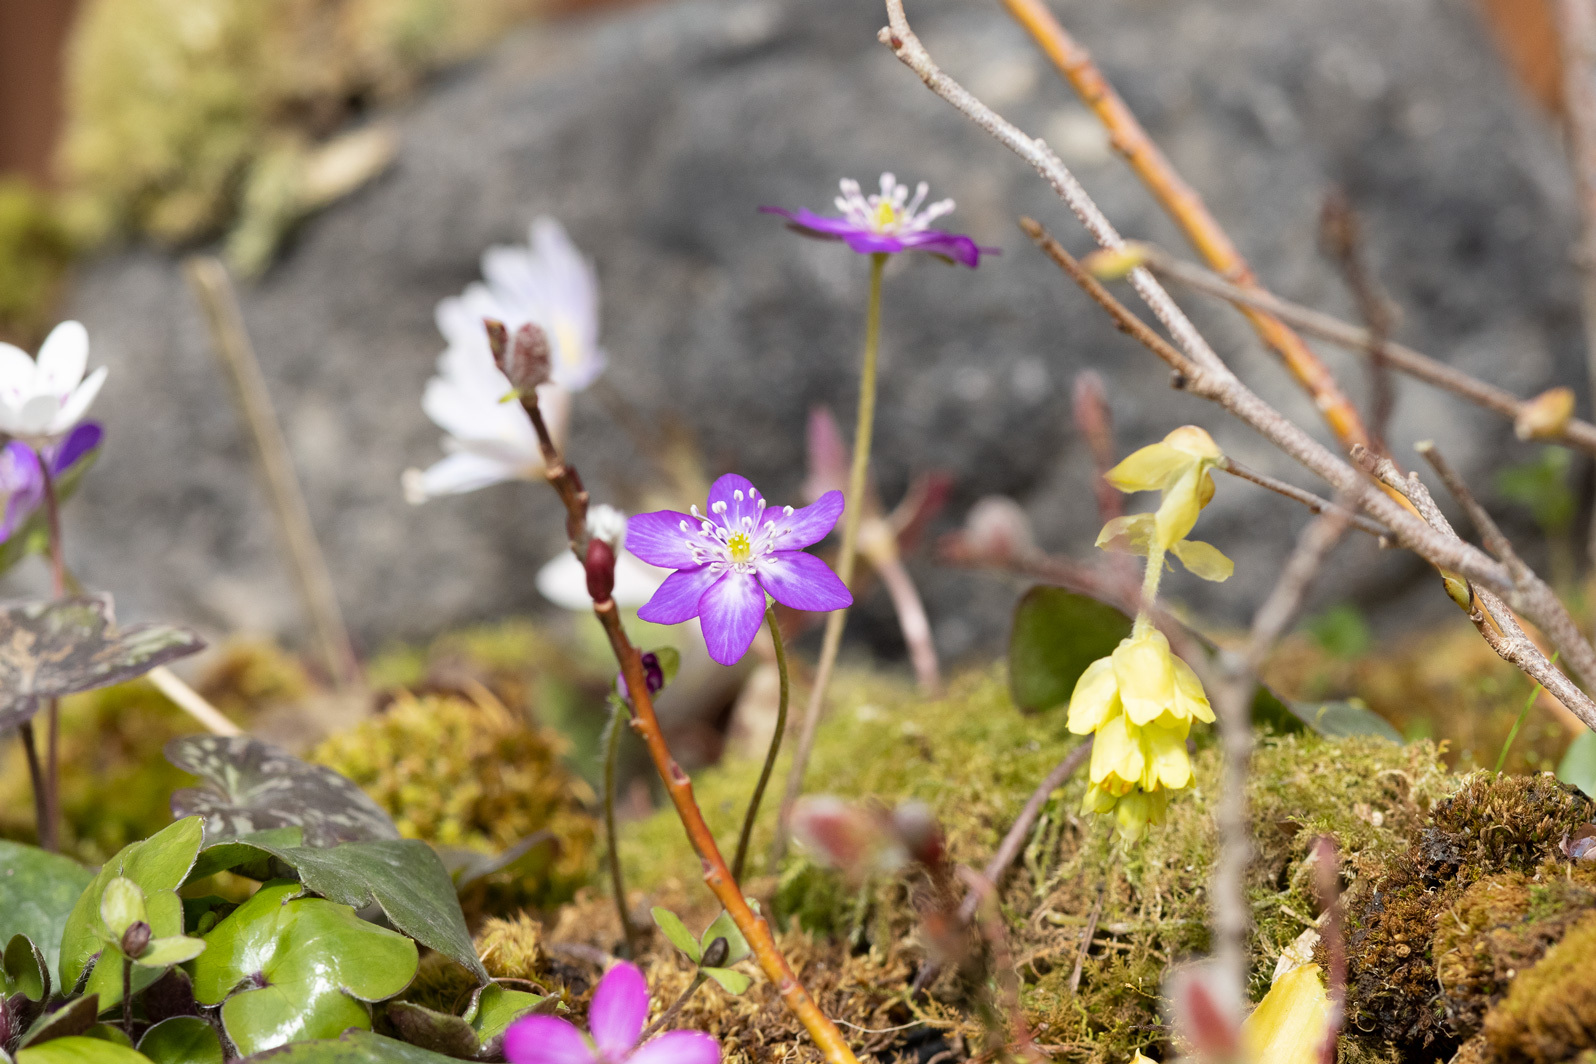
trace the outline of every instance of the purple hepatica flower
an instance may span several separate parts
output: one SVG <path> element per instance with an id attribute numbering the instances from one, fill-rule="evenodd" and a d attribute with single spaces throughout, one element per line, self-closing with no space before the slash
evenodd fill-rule
<path id="1" fill-rule="evenodd" d="M 642 620 L 673 625 L 699 616 L 710 656 L 721 665 L 735 664 L 747 652 L 763 620 L 766 592 L 783 605 L 805 611 L 831 611 L 853 604 L 847 588 L 822 560 L 802 550 L 824 538 L 834 527 L 844 507 L 843 493 L 832 490 L 808 507 L 768 510 L 765 500 L 747 479 L 731 473 L 718 479 L 709 491 L 707 517 L 694 506 L 690 515 L 669 510 L 637 515 L 628 522 L 627 549 L 651 564 L 675 570 L 637 613 Z"/>
<path id="2" fill-rule="evenodd" d="M 39 454 L 29 445 L 19 440 L 14 440 L 0 450 L 0 503 L 4 509 L 0 517 L 0 543 L 9 540 L 44 502 L 44 481 Z M 98 447 L 103 436 L 103 428 L 97 422 L 83 422 L 74 426 L 62 437 L 44 445 L 42 451 L 53 479 L 58 480 L 76 464 Z"/>
<path id="3" fill-rule="evenodd" d="M 668 1031 L 640 1046 L 636 1046 L 649 1012 L 649 996 L 645 980 L 638 967 L 622 961 L 609 969 L 595 990 L 589 1013 L 590 1042 L 575 1026 L 560 1017 L 534 1015 L 513 1023 L 504 1036 L 504 1053 L 510 1064 L 719 1064 L 721 1048 L 713 1037 L 702 1032 L 683 1030 Z"/>
<path id="4" fill-rule="evenodd" d="M 793 228 L 807 235 L 844 241 L 853 250 L 861 254 L 890 253 L 919 250 L 975 268 L 982 254 L 999 254 L 998 249 L 980 247 L 970 236 L 929 228 L 932 222 L 955 209 L 953 199 L 944 199 L 921 208 L 930 187 L 924 181 L 919 184 L 911 201 L 908 186 L 899 184 L 891 172 L 881 174 L 880 192 L 866 197 L 855 179 L 844 179 L 839 183 L 843 193 L 834 200 L 843 218 L 820 216 L 806 209 L 791 210 L 766 206 L 759 210 L 785 216 Z"/>

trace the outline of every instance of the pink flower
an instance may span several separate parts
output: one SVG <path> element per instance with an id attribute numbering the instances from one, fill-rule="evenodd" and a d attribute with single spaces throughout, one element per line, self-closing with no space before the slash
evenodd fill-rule
<path id="1" fill-rule="evenodd" d="M 610 968 L 596 988 L 589 1012 L 590 1039 L 565 1019 L 537 1014 L 515 1022 L 504 1035 L 504 1051 L 509 1064 L 720 1064 L 720 1047 L 714 1038 L 703 1032 L 680 1030 L 667 1032 L 637 1046 L 650 1006 L 647 984 L 639 968 L 623 961 Z"/>
<path id="2" fill-rule="evenodd" d="M 844 508 L 843 493 L 831 490 L 809 507 L 773 509 L 747 479 L 731 473 L 716 480 L 708 495 L 708 514 L 659 511 L 630 518 L 626 547 L 646 563 L 675 570 L 637 613 L 642 620 L 669 625 L 699 617 L 710 656 L 721 665 L 734 665 L 747 651 L 764 620 L 767 593 L 788 608 L 810 611 L 830 611 L 852 605 L 851 594 L 825 562 L 802 549 L 822 540 L 834 527 Z"/>
<path id="3" fill-rule="evenodd" d="M 856 180 L 845 179 L 839 183 L 843 194 L 834 200 L 843 217 L 822 216 L 806 209 L 792 210 L 766 206 L 759 210 L 786 217 L 791 227 L 806 235 L 845 242 L 851 249 L 860 254 L 891 253 L 919 250 L 975 269 L 982 254 L 998 254 L 997 249 L 981 247 L 969 236 L 931 228 L 931 223 L 955 209 L 951 198 L 924 205 L 929 186 L 921 181 L 911 200 L 909 186 L 898 183 L 893 173 L 882 173 L 879 193 L 865 196 Z"/>

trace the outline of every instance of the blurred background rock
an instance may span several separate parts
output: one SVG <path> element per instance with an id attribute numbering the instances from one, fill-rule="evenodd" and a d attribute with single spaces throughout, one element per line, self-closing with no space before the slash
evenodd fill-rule
<path id="1" fill-rule="evenodd" d="M 976 272 L 898 261 L 889 275 L 876 475 L 889 506 L 915 473 L 942 469 L 954 477 L 943 529 L 989 492 L 1018 497 L 1050 550 L 1086 555 L 1097 530 L 1086 452 L 1070 426 L 1069 382 L 1088 365 L 1107 376 L 1123 451 L 1196 420 L 1241 460 L 1306 484 L 1308 478 L 1205 403 L 1171 392 L 1153 360 L 1118 334 L 1015 231 L 1014 216 L 1029 212 L 1084 249 L 1079 229 L 1033 173 L 934 98 L 874 40 L 883 12 L 857 0 L 662 0 L 635 7 L 557 12 L 510 0 L 84 0 L 7 0 L 0 20 L 0 330 L 29 344 L 58 316 L 82 317 L 111 376 L 94 414 L 108 425 L 107 452 L 67 514 L 68 558 L 88 585 L 115 590 L 122 615 L 297 638 L 305 630 L 241 427 L 179 265 L 183 252 L 214 247 L 258 274 L 240 294 L 348 618 L 366 649 L 484 618 L 543 609 L 531 575 L 560 548 L 561 516 L 545 489 L 511 485 L 409 508 L 398 475 L 440 454 L 418 400 L 440 349 L 432 306 L 474 280 L 486 246 L 523 241 L 535 215 L 555 215 L 599 268 L 610 402 L 579 395 L 571 450 L 599 500 L 632 504 L 648 475 L 617 404 L 686 430 L 707 472 L 744 471 L 775 499 L 797 499 L 807 410 L 824 402 L 850 425 L 866 264 L 840 247 L 798 240 L 755 209 L 765 203 L 826 208 L 842 175 L 870 183 L 885 168 L 958 199 L 957 226 L 1005 252 Z M 1352 317 L 1351 302 L 1315 247 L 1315 220 L 1327 190 L 1341 186 L 1363 214 L 1380 277 L 1404 312 L 1400 338 L 1523 395 L 1564 382 L 1587 394 L 1571 245 L 1577 221 L 1556 118 L 1555 44 L 1542 0 L 1342 0 L 1067 1 L 1057 8 L 1270 285 L 1284 295 Z M 1101 128 L 995 5 L 919 0 L 910 15 L 934 55 L 978 94 L 1058 149 L 1126 234 L 1185 246 L 1113 153 Z M 1169 592 L 1221 617 L 1240 617 L 1274 579 L 1303 513 L 1238 482 L 1224 482 L 1202 533 L 1236 559 L 1237 579 L 1216 588 L 1182 577 Z M 1393 447 L 1433 437 L 1518 531 L 1531 529 L 1529 510 L 1492 493 L 1492 471 L 1538 459 L 1504 424 L 1420 385 L 1402 381 Z M 1358 542 L 1343 549 L 1318 601 L 1353 601 L 1381 624 L 1450 611 L 1421 564 Z M 953 659 L 1003 645 L 1013 588 L 913 558 L 941 651 Z M 1245 376 L 1316 433 L 1317 416 L 1236 316 L 1183 299 Z M 902 653 L 895 620 L 878 594 L 849 631 L 886 657 Z M 10 595 L 41 587 L 44 573 L 30 565 L 3 582 Z M 1325 351 L 1354 394 L 1365 391 L 1356 360 Z M 353 163 L 322 188 L 329 158 Z"/>

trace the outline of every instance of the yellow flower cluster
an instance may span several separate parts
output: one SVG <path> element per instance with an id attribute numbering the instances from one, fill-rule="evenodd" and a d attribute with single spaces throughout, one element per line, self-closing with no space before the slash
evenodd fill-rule
<path id="1" fill-rule="evenodd" d="M 1083 811 L 1114 815 L 1122 838 L 1130 843 L 1141 837 L 1148 824 L 1162 823 L 1169 792 L 1188 786 L 1192 775 L 1186 742 L 1193 721 L 1213 722 L 1214 716 L 1199 679 L 1185 662 L 1174 656 L 1166 638 L 1143 611 L 1138 615 L 1131 634 L 1110 655 L 1091 664 L 1078 679 L 1069 704 L 1068 727 L 1075 734 L 1095 734 Z M 1163 493 L 1158 511 L 1110 521 L 1099 540 L 1148 556 L 1143 601 L 1149 605 L 1155 598 L 1166 551 L 1173 553 L 1195 574 L 1211 580 L 1226 580 L 1234 566 L 1215 547 L 1185 539 L 1215 490 L 1210 472 L 1224 457 L 1210 436 L 1201 429 L 1188 425 L 1169 434 L 1164 441 L 1136 451 L 1107 474 L 1107 479 L 1123 492 L 1157 490 Z"/>

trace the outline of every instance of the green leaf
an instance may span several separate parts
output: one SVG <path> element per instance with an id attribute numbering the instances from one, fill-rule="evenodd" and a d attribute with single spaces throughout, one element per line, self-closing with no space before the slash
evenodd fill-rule
<path id="1" fill-rule="evenodd" d="M 134 923 L 145 919 L 146 909 L 142 890 L 130 880 L 124 877 L 117 877 L 107 884 L 101 898 L 100 911 L 101 920 L 112 941 L 120 941 L 127 929 Z"/>
<path id="2" fill-rule="evenodd" d="M 1328 609 L 1306 622 L 1305 627 L 1322 649 L 1339 659 L 1348 660 L 1362 656 L 1373 645 L 1374 635 L 1361 611 L 1350 603 L 1340 603 Z"/>
<path id="3" fill-rule="evenodd" d="M 111 1043 L 129 1049 L 134 1049 L 132 1040 L 121 1027 L 107 1023 L 102 1022 L 94 1025 L 85 1032 L 84 1037 Z"/>
<path id="4" fill-rule="evenodd" d="M 1556 537 L 1567 531 L 1577 515 L 1578 501 L 1567 480 L 1572 461 L 1572 452 L 1556 445 L 1543 448 L 1535 460 L 1501 470 L 1496 477 L 1497 492 L 1505 499 L 1528 507 L 1540 529 L 1550 537 Z"/>
<path id="5" fill-rule="evenodd" d="M 239 870 L 241 874 L 261 881 L 277 877 L 270 872 L 274 858 L 259 847 L 235 840 L 228 841 L 211 841 L 206 844 L 190 873 L 189 882 L 193 882 L 222 871 Z M 299 826 L 286 826 L 252 833 L 249 837 L 264 843 L 288 847 L 296 847 L 302 844 L 303 832 Z"/>
<path id="6" fill-rule="evenodd" d="M 67 921 L 61 940 L 61 986 L 71 989 L 102 948 L 105 954 L 90 976 L 85 991 L 98 994 L 103 1009 L 109 1009 L 122 1000 L 121 954 L 115 947 L 104 945 L 110 934 L 100 915 L 102 896 L 111 881 L 122 875 L 141 888 L 153 937 L 161 938 L 183 934 L 182 904 L 176 892 L 195 862 L 202 840 L 202 824 L 196 816 L 176 822 L 144 841 L 132 843 L 107 862 L 80 896 Z M 140 991 L 161 976 L 158 970 L 140 967 L 133 972 L 133 987 Z"/>
<path id="7" fill-rule="evenodd" d="M 43 953 L 50 971 L 59 971 L 62 935 L 75 902 L 94 878 L 93 873 L 70 859 L 38 848 L 0 840 L 0 935 L 25 934 Z"/>
<path id="8" fill-rule="evenodd" d="M 299 1042 L 249 1058 L 237 1064 L 455 1064 L 454 1059 L 425 1049 L 359 1029 L 348 1031 L 338 1039 Z"/>
<path id="9" fill-rule="evenodd" d="M 700 956 L 716 938 L 725 938 L 729 952 L 724 966 L 729 966 L 752 954 L 752 950 L 746 939 L 728 912 L 723 910 L 704 932 L 699 941 L 701 951 Z"/>
<path id="10" fill-rule="evenodd" d="M 1329 738 L 1344 738 L 1358 736 L 1374 736 L 1387 739 L 1400 745 L 1404 741 L 1400 732 L 1386 720 L 1371 710 L 1359 699 L 1318 703 L 1283 702 L 1290 711 L 1316 733 Z"/>
<path id="11" fill-rule="evenodd" d="M 0 607 L 0 690 L 0 732 L 28 722 L 46 699 L 111 685 L 133 679 L 164 663 L 201 650 L 206 644 L 189 629 L 146 623 L 117 629 L 109 597 L 99 596 L 25 602 Z"/>
<path id="12" fill-rule="evenodd" d="M 239 840 L 281 860 L 297 873 L 307 889 L 334 901 L 359 909 L 378 904 L 395 928 L 467 968 L 484 984 L 489 976 L 478 958 L 453 883 L 439 858 L 426 843 L 415 840 L 352 842 L 328 848 L 280 846 L 258 835 Z"/>
<path id="13" fill-rule="evenodd" d="M 468 1021 L 458 1016 L 441 1012 L 410 1002 L 391 1002 L 386 1008 L 387 1019 L 407 1043 L 457 1059 L 474 1059 L 481 1049 L 481 1039 Z"/>
<path id="14" fill-rule="evenodd" d="M 1596 797 L 1596 732 L 1587 729 L 1572 741 L 1557 768 L 1556 775 L 1559 780 L 1577 787 L 1588 796 Z"/>
<path id="15" fill-rule="evenodd" d="M 744 973 L 725 968 L 713 967 L 706 967 L 701 969 L 702 973 L 715 981 L 729 993 L 740 996 L 750 986 L 752 981 L 750 977 Z"/>
<path id="16" fill-rule="evenodd" d="M 55 1039 L 43 1044 L 24 1048 L 16 1054 L 16 1064 L 150 1064 L 149 1058 L 131 1048 L 100 1039 L 83 1036 L 73 1036 Z"/>
<path id="17" fill-rule="evenodd" d="M 1093 661 L 1109 655 L 1130 632 L 1132 621 L 1115 607 L 1056 587 L 1038 586 L 1025 593 L 1016 608 L 1008 654 L 1010 691 L 1015 704 L 1024 711 L 1042 712 L 1068 703 L 1078 678 Z"/>
<path id="18" fill-rule="evenodd" d="M 0 998 L 7 998 L 19 994 L 34 1002 L 43 1002 L 49 995 L 51 988 L 50 969 L 43 953 L 25 934 L 17 934 L 7 943 L 0 966 Z"/>
<path id="19" fill-rule="evenodd" d="M 257 1053 L 295 1041 L 331 1037 L 350 1027 L 371 1028 L 368 1002 L 389 998 L 403 990 L 417 971 L 418 953 L 415 944 L 405 937 L 361 920 L 349 906 L 318 898 L 295 897 L 300 888 L 298 883 L 280 882 L 264 886 L 206 936 L 207 949 L 193 963 L 194 993 L 201 1005 L 222 1005 L 221 1016 L 228 1035 L 243 1055 Z"/>
<path id="20" fill-rule="evenodd" d="M 179 1016 L 169 1018 L 154 1025 L 145 1032 L 138 1045 L 139 1052 L 156 1064 L 222 1064 L 225 1058 L 218 1034 L 210 1024 L 196 1016 Z"/>
<path id="21" fill-rule="evenodd" d="M 58 1039 L 82 1035 L 94 1026 L 99 1010 L 98 997 L 92 993 L 72 1000 L 55 1011 L 39 1016 L 21 1038 L 21 1046 L 39 1045 Z"/>
<path id="22" fill-rule="evenodd" d="M 651 651 L 656 657 L 661 669 L 664 684 L 667 688 L 674 680 L 680 668 L 681 657 L 679 652 L 675 647 L 666 645 L 655 648 Z"/>
<path id="23" fill-rule="evenodd" d="M 350 780 L 323 766 L 309 764 L 271 745 L 245 736 L 198 735 L 174 739 L 166 745 L 165 756 L 173 765 L 202 778 L 203 786 L 176 791 L 171 798 L 174 816 L 204 816 L 207 835 L 212 840 L 246 835 L 267 829 L 299 826 L 306 845 L 323 847 L 349 841 L 399 838 L 399 832 L 386 812 Z"/>
<path id="24" fill-rule="evenodd" d="M 656 905 L 651 911 L 654 920 L 668 940 L 696 964 L 702 958 L 701 946 L 676 914 L 670 910 Z"/>
<path id="25" fill-rule="evenodd" d="M 466 1016 L 484 1047 L 491 1047 L 514 1021 L 535 1012 L 551 1012 L 559 999 L 555 996 L 544 996 L 504 987 L 496 983 L 489 983 L 477 992 L 476 999 Z"/>
<path id="26" fill-rule="evenodd" d="M 143 954 L 135 958 L 135 963 L 143 967 L 164 969 L 192 960 L 205 950 L 205 942 L 200 939 L 180 935 L 153 939 L 148 944 Z"/>

